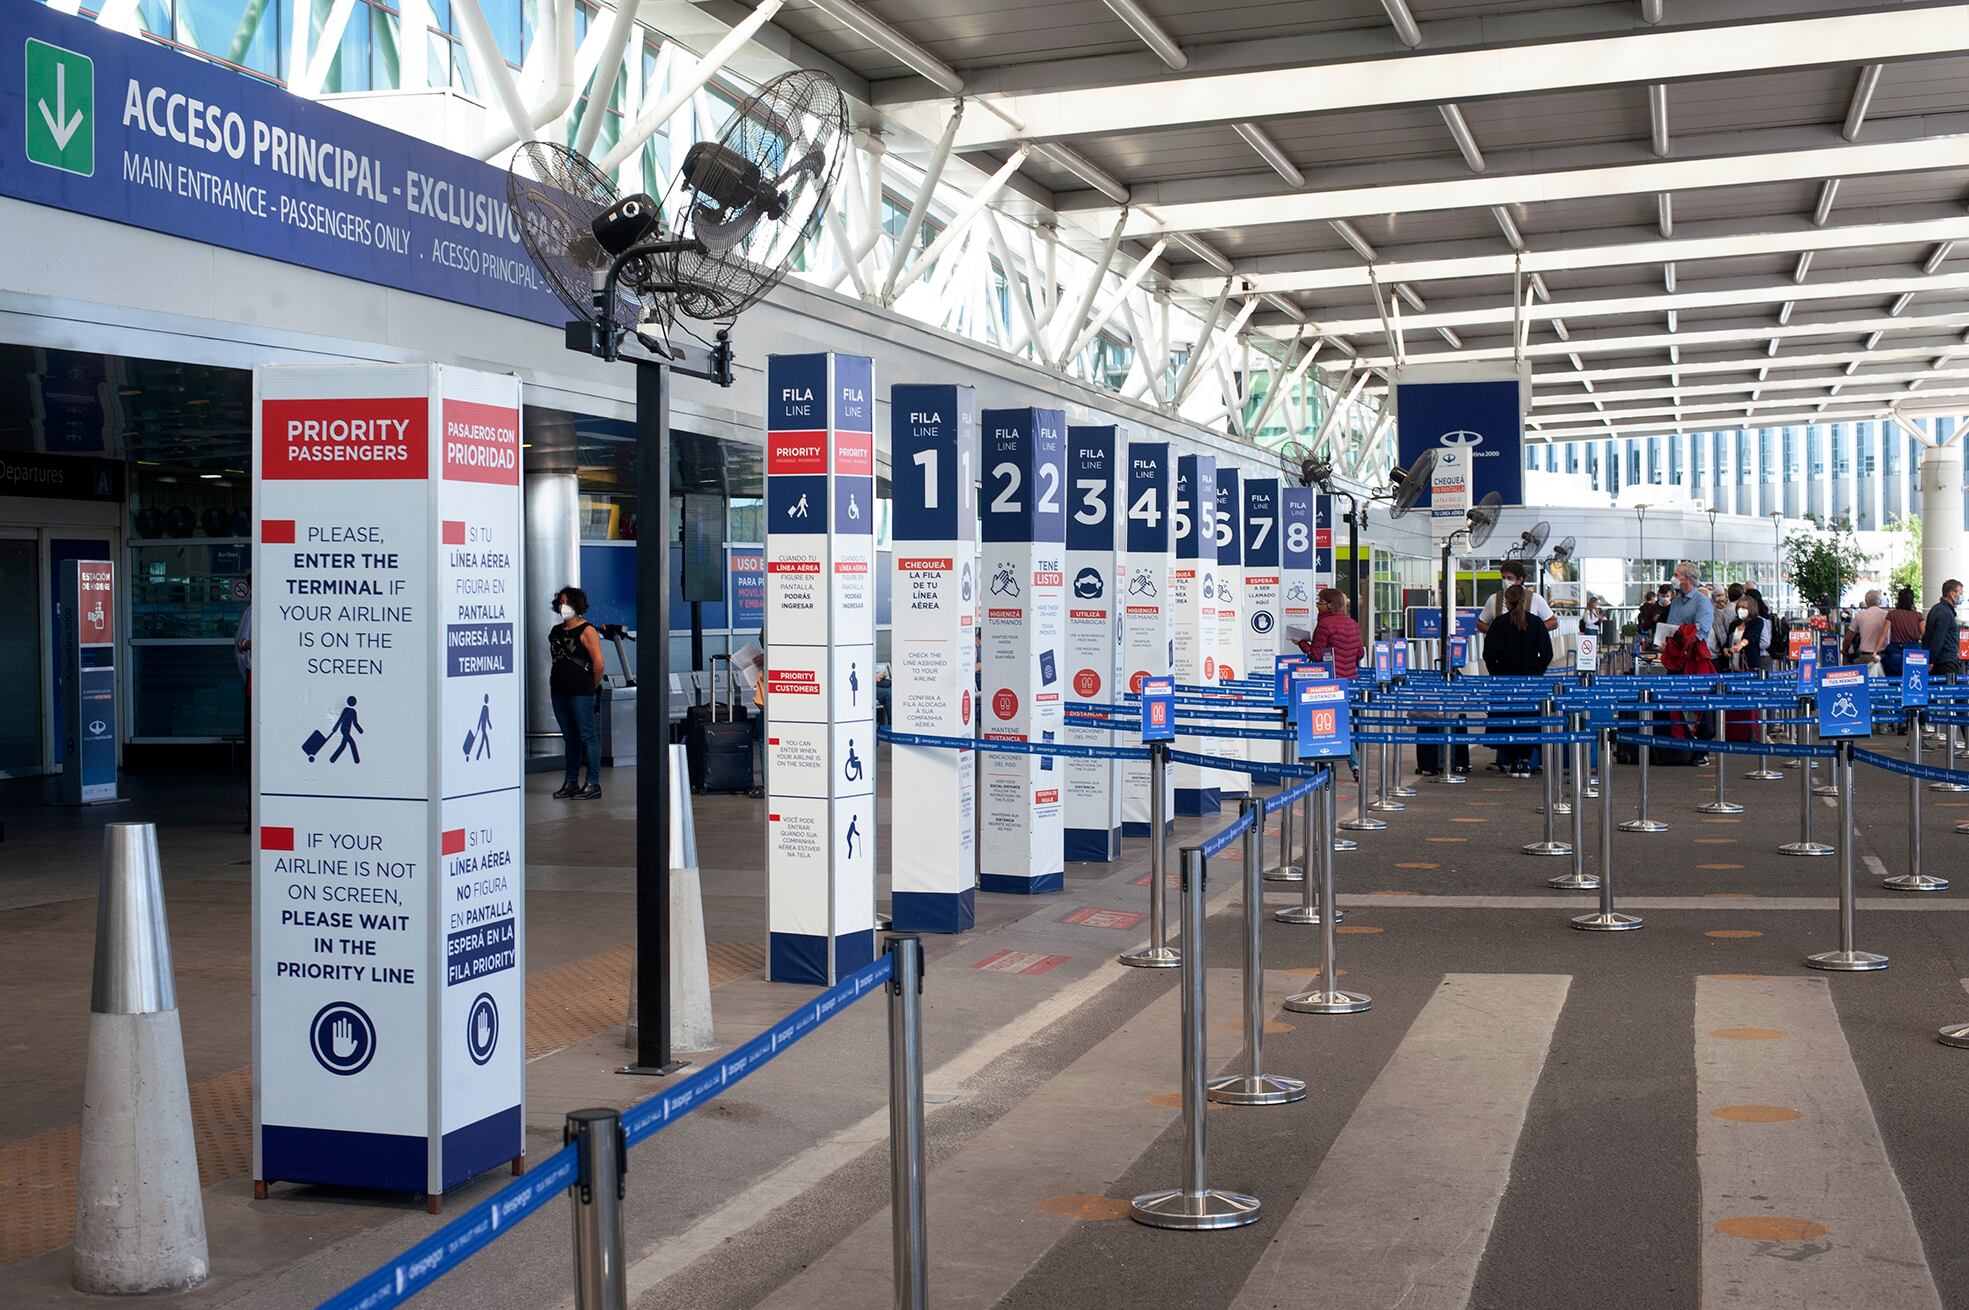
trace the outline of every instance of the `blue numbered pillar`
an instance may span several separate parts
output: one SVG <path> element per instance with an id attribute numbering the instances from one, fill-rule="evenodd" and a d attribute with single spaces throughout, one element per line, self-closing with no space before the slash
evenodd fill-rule
<path id="1" fill-rule="evenodd" d="M 1119 574 L 1120 649 L 1126 689 L 1139 693 L 1146 678 L 1170 676 L 1173 653 L 1172 555 L 1171 506 L 1174 471 L 1169 443 L 1132 441 L 1126 447 L 1127 465 L 1120 489 L 1123 522 Z M 1124 831 L 1129 836 L 1147 835 L 1151 827 L 1149 765 L 1126 760 L 1121 767 Z M 1173 786 L 1165 773 L 1170 793 L 1164 796 L 1164 814 L 1173 814 Z"/>
<path id="2" fill-rule="evenodd" d="M 1114 425 L 1068 427 L 1065 650 L 1072 700 L 1114 702 L 1122 675 L 1117 586 L 1116 518 L 1117 452 L 1127 446 Z M 1104 862 L 1120 857 L 1122 818 L 1117 760 L 1069 759 L 1065 764 L 1065 854 L 1070 860 Z M 1100 728 L 1067 727 L 1064 740 L 1075 744 L 1108 745 L 1115 734 Z"/>

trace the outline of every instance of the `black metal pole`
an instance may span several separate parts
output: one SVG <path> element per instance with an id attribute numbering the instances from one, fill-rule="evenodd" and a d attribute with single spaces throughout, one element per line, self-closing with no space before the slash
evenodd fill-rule
<path id="1" fill-rule="evenodd" d="M 638 682 L 650 694 L 637 696 L 638 763 L 636 789 L 636 936 L 638 1027 L 636 1062 L 621 1072 L 665 1075 L 685 1066 L 671 1053 L 670 940 L 670 883 L 669 620 L 671 445 L 667 365 L 637 360 L 637 445 L 636 478 L 638 520 L 637 609 L 640 630 L 653 636 L 644 652 L 653 658 L 653 669 Z"/>
<path id="2" fill-rule="evenodd" d="M 1363 632 L 1370 631 L 1368 609 L 1362 596 L 1361 586 L 1360 533 L 1361 507 L 1359 501 L 1350 494 L 1347 518 L 1349 529 L 1349 568 L 1350 596 L 1356 619 Z"/>
<path id="3" fill-rule="evenodd" d="M 1452 571 L 1450 545 L 1446 541 L 1443 552 L 1441 581 L 1442 589 L 1442 633 L 1440 645 L 1440 665 L 1446 680 L 1454 675 L 1449 656 L 1449 640 L 1454 633 L 1455 599 L 1453 593 L 1454 580 Z"/>

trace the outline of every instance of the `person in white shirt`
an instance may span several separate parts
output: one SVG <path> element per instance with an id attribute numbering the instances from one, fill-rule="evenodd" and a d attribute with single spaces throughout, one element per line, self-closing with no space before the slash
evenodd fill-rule
<path id="1" fill-rule="evenodd" d="M 1497 620 L 1502 611 L 1502 599 L 1504 592 L 1514 585 L 1526 585 L 1526 566 L 1519 561 L 1507 560 L 1500 565 L 1502 585 L 1499 591 L 1488 599 L 1476 623 L 1478 634 L 1487 633 L 1491 624 Z M 1559 625 L 1558 618 L 1544 597 L 1534 592 L 1528 597 L 1531 616 L 1550 630 L 1556 631 Z"/>

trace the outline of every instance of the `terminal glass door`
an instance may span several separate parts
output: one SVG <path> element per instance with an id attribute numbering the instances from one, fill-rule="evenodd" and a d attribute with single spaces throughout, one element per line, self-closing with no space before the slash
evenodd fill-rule
<path id="1" fill-rule="evenodd" d="M 0 529 L 0 669 L 5 669 L 13 694 L 0 696 L 0 777 L 39 773 L 43 764 L 42 716 L 43 661 L 38 534 L 31 531 L 23 536 L 8 536 Z"/>

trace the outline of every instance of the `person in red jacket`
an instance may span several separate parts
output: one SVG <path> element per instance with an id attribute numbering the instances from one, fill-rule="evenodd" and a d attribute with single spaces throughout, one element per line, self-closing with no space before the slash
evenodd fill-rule
<path id="1" fill-rule="evenodd" d="M 1317 662 L 1332 658 L 1335 676 L 1342 680 L 1351 680 L 1356 676 L 1365 648 L 1358 625 L 1348 614 L 1348 597 L 1337 588 L 1324 588 L 1318 592 L 1316 603 L 1318 617 L 1311 637 L 1297 643 L 1309 659 Z"/>

